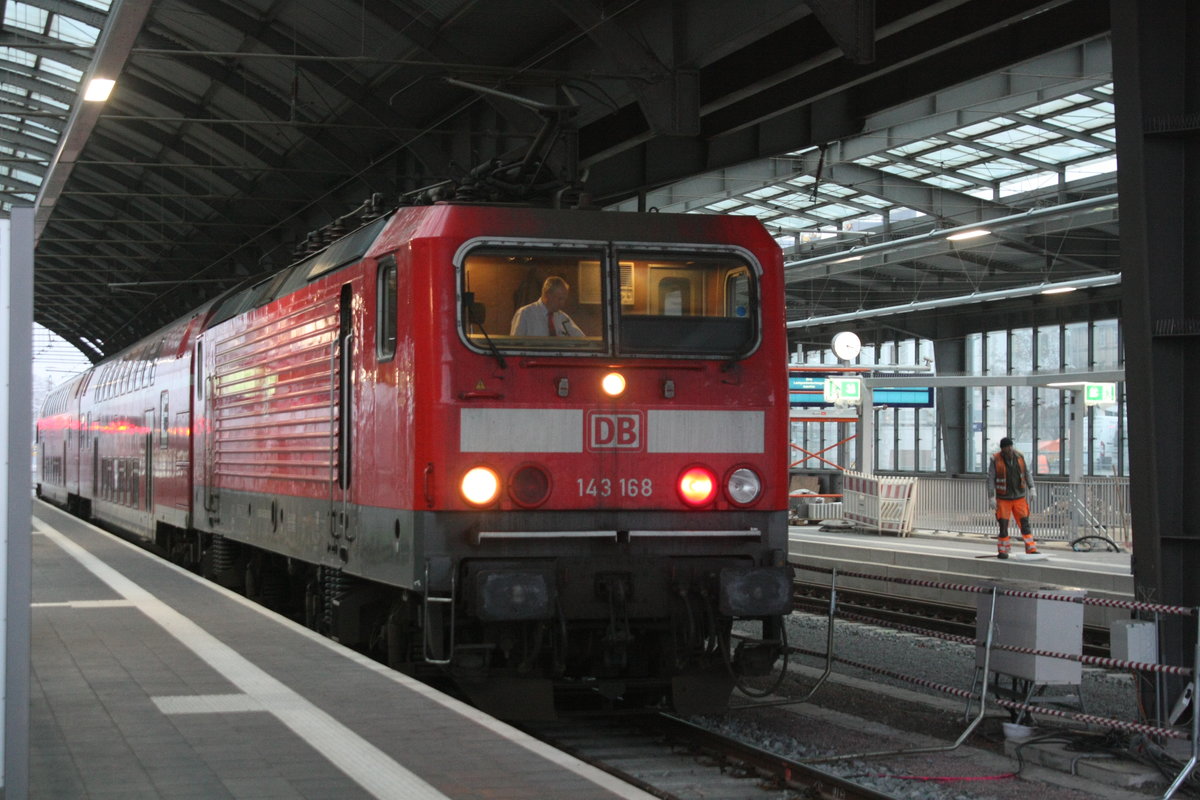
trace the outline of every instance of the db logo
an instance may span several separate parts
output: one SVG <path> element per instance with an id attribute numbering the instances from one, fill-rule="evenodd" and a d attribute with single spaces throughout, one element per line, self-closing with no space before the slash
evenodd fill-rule
<path id="1" fill-rule="evenodd" d="M 606 449 L 636 450 L 641 448 L 641 416 L 638 412 L 611 413 L 591 412 L 588 416 L 588 449 Z"/>

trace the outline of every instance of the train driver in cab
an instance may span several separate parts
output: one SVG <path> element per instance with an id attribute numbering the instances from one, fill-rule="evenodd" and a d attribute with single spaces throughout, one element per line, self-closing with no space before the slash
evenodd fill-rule
<path id="1" fill-rule="evenodd" d="M 555 336 L 584 337 L 584 333 L 562 309 L 566 302 L 570 288 L 566 280 L 558 276 L 550 276 L 544 281 L 539 300 L 519 308 L 513 316 L 510 335 L 517 336 Z"/>

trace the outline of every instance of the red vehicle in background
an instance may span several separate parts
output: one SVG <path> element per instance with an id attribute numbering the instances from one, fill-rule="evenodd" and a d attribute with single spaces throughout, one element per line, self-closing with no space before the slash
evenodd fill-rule
<path id="1" fill-rule="evenodd" d="M 509 718 L 547 716 L 569 699 L 607 706 L 667 704 L 688 712 L 723 708 L 736 680 L 768 672 L 785 647 L 781 619 L 790 609 L 791 579 L 787 553 L 787 398 L 781 253 L 759 222 L 743 217 L 611 213 L 455 204 L 403 207 L 372 221 L 283 271 L 222 298 L 97 367 L 50 398 L 39 423 L 41 495 L 151 540 L 178 560 L 400 668 L 440 667 L 479 704 Z M 550 276 L 570 285 L 565 309 L 582 336 L 517 333 L 516 310 L 536 300 Z M 762 635 L 733 644 L 730 630 L 738 619 L 757 622 Z"/>

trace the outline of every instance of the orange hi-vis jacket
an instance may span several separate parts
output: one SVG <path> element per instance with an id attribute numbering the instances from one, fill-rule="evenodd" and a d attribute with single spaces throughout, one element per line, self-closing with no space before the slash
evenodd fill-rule
<path id="1" fill-rule="evenodd" d="M 997 498 L 1006 499 L 1008 489 L 1007 476 L 1007 466 L 1002 452 L 996 452 L 993 457 L 995 472 L 995 481 L 994 485 Z M 1023 454 L 1017 451 L 1018 473 L 1017 479 L 1021 490 L 1028 489 L 1024 477 L 1027 473 L 1026 465 Z"/>

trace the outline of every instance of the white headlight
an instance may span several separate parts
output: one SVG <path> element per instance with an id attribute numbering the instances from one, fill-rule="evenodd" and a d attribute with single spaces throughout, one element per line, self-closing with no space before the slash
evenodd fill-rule
<path id="1" fill-rule="evenodd" d="M 498 476 L 491 468 L 481 466 L 470 469 L 463 477 L 460 486 L 460 490 L 464 499 L 475 505 L 486 505 L 495 500 L 499 493 L 500 483 Z"/>
<path id="2" fill-rule="evenodd" d="M 620 396 L 625 390 L 626 386 L 626 380 L 620 373 L 614 372 L 605 375 L 601 382 L 602 390 L 608 395 L 614 397 Z"/>
<path id="3" fill-rule="evenodd" d="M 726 488 L 728 495 L 733 502 L 744 505 L 752 502 L 758 498 L 762 489 L 762 484 L 758 475 L 753 471 L 747 468 L 741 468 L 736 470 L 729 476 Z"/>

